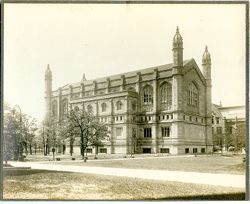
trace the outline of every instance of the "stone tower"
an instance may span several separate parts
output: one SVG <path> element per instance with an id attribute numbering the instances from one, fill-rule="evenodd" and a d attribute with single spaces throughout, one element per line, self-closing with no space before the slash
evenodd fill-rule
<path id="1" fill-rule="evenodd" d="M 51 113 L 51 105 L 52 89 L 52 73 L 48 64 L 45 74 L 45 119 L 46 121 L 50 119 Z"/>
<path id="2" fill-rule="evenodd" d="M 179 28 L 177 26 L 175 37 L 174 35 L 173 42 L 173 49 L 172 47 L 173 55 L 173 65 L 172 69 L 173 79 L 173 85 L 172 83 L 173 89 L 173 93 L 172 97 L 173 105 L 173 109 L 177 111 L 182 109 L 182 91 L 183 71 L 183 42 L 182 37 L 179 32 Z"/>
<path id="3" fill-rule="evenodd" d="M 180 124 L 184 122 L 181 122 L 182 115 L 183 109 L 183 57 L 183 41 L 181 35 L 180 35 L 178 27 L 177 26 L 175 37 L 174 35 L 173 41 L 173 45 L 172 49 L 173 53 L 173 57 L 172 78 L 172 103 L 173 117 L 174 121 L 180 121 L 180 122 L 174 122 L 173 121 L 171 130 L 172 132 L 172 137 L 179 139 L 182 139 L 183 135 L 184 135 L 182 126 Z M 177 152 L 181 151 L 178 147 Z"/>
<path id="4" fill-rule="evenodd" d="M 173 62 L 174 66 L 183 66 L 183 41 L 181 36 L 179 32 L 179 28 L 177 26 L 175 37 L 174 35 L 173 42 L 173 50 L 172 48 L 173 54 Z"/>
<path id="5" fill-rule="evenodd" d="M 212 87 L 211 76 L 211 57 L 209 52 L 207 46 L 206 47 L 204 53 L 202 57 L 202 61 L 203 73 L 204 76 L 206 81 L 206 146 L 207 148 L 212 145 L 212 135 L 211 118 L 211 114 L 212 100 L 211 91 Z"/>

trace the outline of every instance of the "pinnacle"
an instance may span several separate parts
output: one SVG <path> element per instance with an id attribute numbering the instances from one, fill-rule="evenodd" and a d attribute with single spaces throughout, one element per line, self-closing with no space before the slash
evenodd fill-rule
<path id="1" fill-rule="evenodd" d="M 177 25 L 176 32 L 178 35 L 179 33 L 179 27 Z"/>

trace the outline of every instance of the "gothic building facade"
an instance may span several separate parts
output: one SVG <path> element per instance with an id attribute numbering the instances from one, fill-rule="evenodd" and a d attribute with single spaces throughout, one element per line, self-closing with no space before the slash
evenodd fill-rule
<path id="1" fill-rule="evenodd" d="M 48 66 L 45 75 L 45 81 L 46 89 L 45 93 L 46 109 L 46 119 L 52 118 L 58 121 L 62 120 L 67 114 L 70 109 L 81 108 L 88 110 L 92 110 L 94 114 L 101 122 L 106 123 L 110 130 L 110 141 L 106 142 L 104 146 L 98 150 L 102 153 L 120 153 L 124 154 L 135 153 L 167 153 L 174 154 L 197 153 L 208 153 L 212 151 L 211 105 L 211 60 L 210 55 L 206 47 L 202 60 L 203 73 L 201 72 L 194 59 L 183 60 L 183 40 L 177 27 L 176 33 L 173 39 L 173 63 L 163 65 L 93 80 L 86 80 L 84 75 L 81 81 L 73 84 L 69 84 L 52 91 L 52 72 Z M 87 151 L 91 153 L 93 148 L 89 147 Z"/>

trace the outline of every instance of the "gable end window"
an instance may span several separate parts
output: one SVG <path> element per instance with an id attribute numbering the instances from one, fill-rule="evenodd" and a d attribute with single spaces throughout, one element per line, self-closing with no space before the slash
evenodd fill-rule
<path id="1" fill-rule="evenodd" d="M 198 107 L 199 99 L 198 101 L 199 97 L 198 90 L 194 83 L 191 83 L 188 87 L 188 105 L 195 107 Z"/>

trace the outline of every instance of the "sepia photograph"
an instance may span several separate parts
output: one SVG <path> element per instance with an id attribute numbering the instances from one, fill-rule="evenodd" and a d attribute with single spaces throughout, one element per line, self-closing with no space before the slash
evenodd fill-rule
<path id="1" fill-rule="evenodd" d="M 35 1 L 31 2 L 6 0 L 3 5 L 2 34 L 3 55 L 2 70 L 3 95 L 2 100 L 3 112 L 1 177 L 2 183 L 2 200 L 8 201 L 12 200 L 89 201 L 103 201 L 112 200 L 121 201 L 248 200 L 248 153 L 246 95 L 248 57 L 248 2 L 202 2 L 175 2 L 97 1 L 93 2 L 81 1 Z"/>

